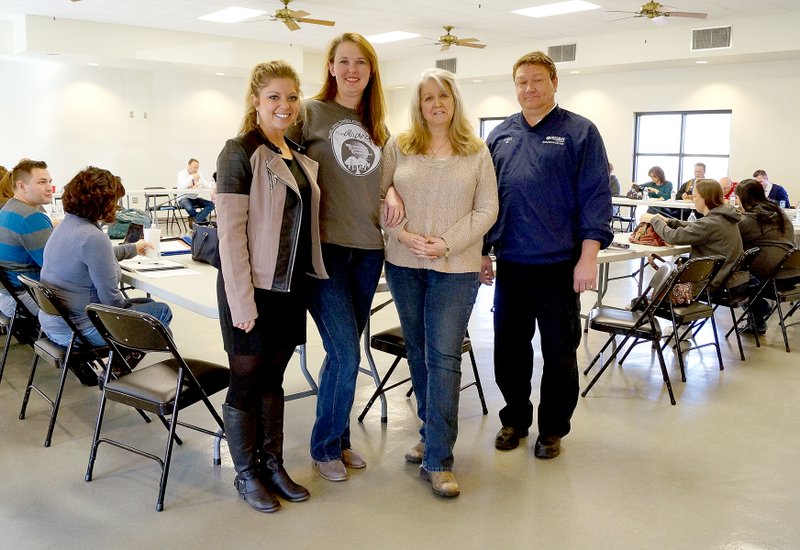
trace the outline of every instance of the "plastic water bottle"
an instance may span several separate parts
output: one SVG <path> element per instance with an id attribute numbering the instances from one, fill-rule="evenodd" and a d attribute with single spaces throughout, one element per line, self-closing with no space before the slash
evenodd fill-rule
<path id="1" fill-rule="evenodd" d="M 687 221 L 691 222 L 695 222 L 697 219 L 694 211 L 691 211 L 690 215 L 688 216 Z"/>
<path id="2" fill-rule="evenodd" d="M 736 205 L 736 196 L 735 192 L 731 194 L 729 198 L 729 205 L 735 207 Z"/>
<path id="3" fill-rule="evenodd" d="M 800 204 L 799 202 L 795 210 L 795 223 L 800 224 Z"/>

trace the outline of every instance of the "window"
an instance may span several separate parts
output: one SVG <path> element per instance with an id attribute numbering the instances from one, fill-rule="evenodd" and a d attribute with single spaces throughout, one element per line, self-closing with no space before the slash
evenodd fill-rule
<path id="1" fill-rule="evenodd" d="M 683 112 L 636 113 L 634 149 L 634 181 L 640 183 L 650 182 L 647 172 L 654 166 L 659 166 L 664 170 L 667 180 L 672 182 L 675 191 L 683 182 L 694 177 L 694 164 L 702 161 L 706 166 L 706 177 L 716 179 L 728 175 L 730 148 L 730 138 L 732 111 L 694 111 Z"/>
<path id="2" fill-rule="evenodd" d="M 484 118 L 480 118 L 480 135 L 481 139 L 486 140 L 491 131 L 508 117 L 486 117 Z"/>

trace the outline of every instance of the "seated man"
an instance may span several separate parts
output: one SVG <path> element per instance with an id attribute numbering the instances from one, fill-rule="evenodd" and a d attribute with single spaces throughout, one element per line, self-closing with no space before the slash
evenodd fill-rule
<path id="1" fill-rule="evenodd" d="M 759 169 L 754 172 L 753 177 L 757 181 L 764 187 L 767 199 L 779 205 L 783 208 L 791 207 L 788 194 L 786 190 L 783 186 L 774 183 L 770 181 L 765 170 Z"/>
<path id="2" fill-rule="evenodd" d="M 178 190 L 177 200 L 178 204 L 186 211 L 190 219 L 190 223 L 195 222 L 201 223 L 205 222 L 215 207 L 214 202 L 200 197 L 199 198 L 197 193 L 181 190 L 194 189 L 212 189 L 212 199 L 213 197 L 213 188 L 205 179 L 199 171 L 199 161 L 193 158 L 189 160 L 187 168 L 180 171 L 177 175 L 177 179 L 176 186 Z"/>
<path id="3" fill-rule="evenodd" d="M 26 159 L 20 162 L 12 171 L 13 198 L 9 199 L 0 211 L 0 267 L 6 270 L 10 282 L 14 285 L 17 295 L 34 315 L 38 315 L 38 308 L 32 299 L 17 280 L 18 274 L 25 274 L 37 280 L 43 263 L 43 253 L 45 245 L 53 230 L 53 224 L 40 205 L 51 203 L 52 191 L 52 179 L 45 162 Z M 9 317 L 13 315 L 16 305 L 15 300 L 3 290 L 0 293 L 0 312 Z"/>
<path id="4" fill-rule="evenodd" d="M 706 164 L 698 161 L 694 166 L 694 178 L 691 179 L 683 183 L 679 188 L 676 194 L 676 200 L 692 201 L 695 184 L 700 180 L 705 178 Z M 689 209 L 680 209 L 680 219 L 686 221 L 693 210 Z M 703 215 L 695 210 L 695 218 L 698 219 Z"/>

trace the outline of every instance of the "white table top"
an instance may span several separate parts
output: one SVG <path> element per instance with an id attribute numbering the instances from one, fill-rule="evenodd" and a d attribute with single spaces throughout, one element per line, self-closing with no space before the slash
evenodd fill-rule
<path id="1" fill-rule="evenodd" d="M 646 199 L 637 200 L 619 196 L 614 196 L 612 199 L 612 204 L 620 206 L 637 206 L 641 205 L 683 209 L 694 209 L 693 201 L 681 200 L 668 200 Z"/>
<path id="2" fill-rule="evenodd" d="M 631 245 L 628 249 L 623 249 L 611 247 L 601 251 L 598 255 L 598 264 L 603 264 L 634 259 L 644 258 L 648 256 L 652 253 L 655 253 L 662 257 L 673 256 L 689 253 L 691 248 L 690 245 L 669 245 L 664 247 L 648 246 L 628 242 L 631 233 L 617 233 L 614 237 L 614 242 Z"/>
<path id="3" fill-rule="evenodd" d="M 219 317 L 217 304 L 216 287 L 217 270 L 210 265 L 192 261 L 190 254 L 184 255 L 173 255 L 164 257 L 184 264 L 188 269 L 197 273 L 172 276 L 164 275 L 172 272 L 157 272 L 157 276 L 153 277 L 140 273 L 122 270 L 122 281 L 131 286 L 206 317 L 215 319 Z"/>

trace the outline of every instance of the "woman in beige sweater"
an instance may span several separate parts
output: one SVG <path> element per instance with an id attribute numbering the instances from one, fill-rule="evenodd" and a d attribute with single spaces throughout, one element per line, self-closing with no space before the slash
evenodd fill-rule
<path id="1" fill-rule="evenodd" d="M 406 454 L 406 461 L 422 464 L 419 475 L 430 483 L 437 496 L 456 497 L 460 491 L 452 471 L 454 446 L 456 439 L 462 343 L 479 285 L 478 274 L 481 264 L 481 248 L 483 237 L 495 221 L 498 210 L 497 184 L 490 154 L 484 143 L 476 137 L 465 115 L 459 88 L 452 73 L 432 68 L 421 73 L 412 96 L 410 130 L 389 141 L 383 151 L 382 188 L 385 192 L 392 184 L 405 202 L 405 220 L 393 228 L 383 226 L 388 235 L 385 272 L 399 315 L 405 339 L 411 376 L 417 399 L 421 441 Z"/>

